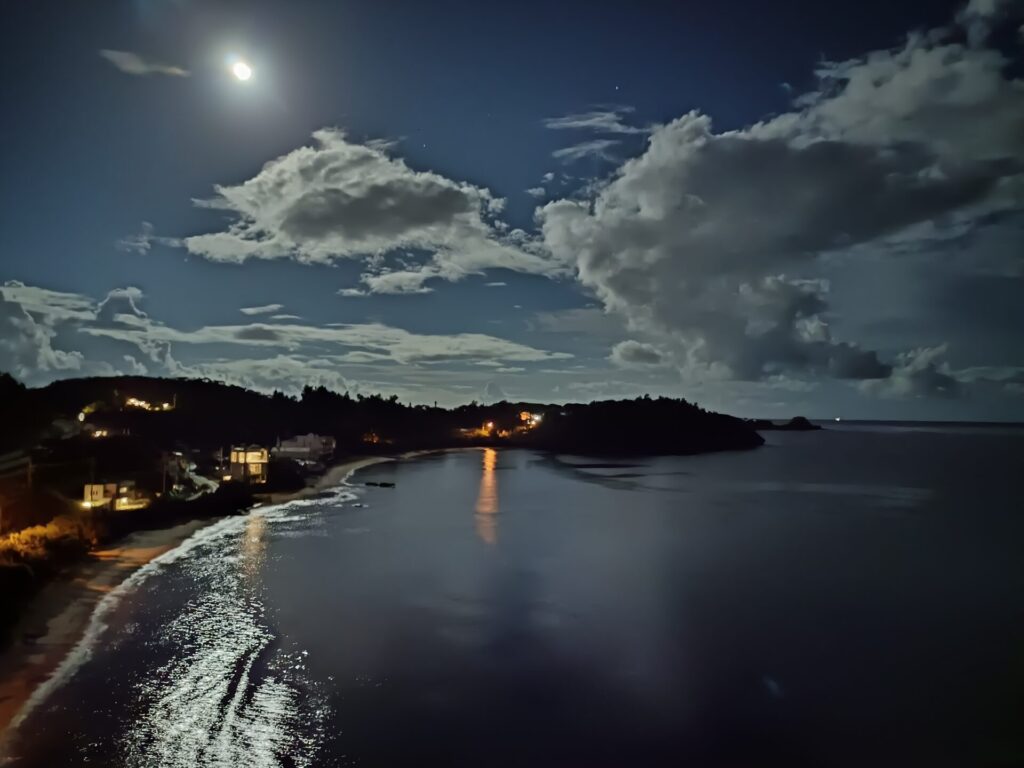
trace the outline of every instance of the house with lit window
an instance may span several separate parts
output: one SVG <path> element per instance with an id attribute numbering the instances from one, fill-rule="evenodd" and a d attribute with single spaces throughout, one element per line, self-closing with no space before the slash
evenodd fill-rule
<path id="1" fill-rule="evenodd" d="M 87 509 L 104 508 L 112 509 L 116 511 L 126 511 L 147 508 L 151 502 L 150 496 L 137 488 L 134 482 L 126 480 L 119 483 L 89 483 L 84 486 L 82 506 Z"/>
<path id="2" fill-rule="evenodd" d="M 269 452 L 267 448 L 255 445 L 232 447 L 227 471 L 223 479 L 226 480 L 246 482 L 252 484 L 263 484 L 267 482 L 268 476 Z"/>

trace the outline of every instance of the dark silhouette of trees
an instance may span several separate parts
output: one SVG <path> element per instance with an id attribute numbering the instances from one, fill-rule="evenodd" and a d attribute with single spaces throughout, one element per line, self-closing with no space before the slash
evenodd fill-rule
<path id="1" fill-rule="evenodd" d="M 145 441 L 158 450 L 172 450 L 181 445 L 201 449 L 216 449 L 244 443 L 271 445 L 279 438 L 310 432 L 334 436 L 340 454 L 447 447 L 483 443 L 589 453 L 682 453 L 755 447 L 762 442 L 752 426 L 743 420 L 707 411 L 682 399 L 645 397 L 629 400 L 560 405 L 521 402 L 484 405 L 474 402 L 451 409 L 401 403 L 397 396 L 339 393 L 323 387 L 306 386 L 297 398 L 278 392 L 268 395 L 210 380 L 114 377 L 61 380 L 39 389 L 27 389 L 6 375 L 0 381 L 4 422 L 19 424 L 17 442 L 22 446 L 43 438 L 56 419 L 74 420 L 87 405 L 89 424 Z M 128 396 L 156 403 L 173 403 L 173 409 L 150 411 L 124 406 Z M 534 430 L 518 429 L 522 410 L 543 416 Z M 490 422 L 496 425 L 490 438 L 465 432 Z"/>

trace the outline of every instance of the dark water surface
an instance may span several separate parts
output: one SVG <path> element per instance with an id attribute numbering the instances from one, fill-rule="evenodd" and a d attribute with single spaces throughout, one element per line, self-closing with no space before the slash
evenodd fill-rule
<path id="1" fill-rule="evenodd" d="M 752 452 L 611 462 L 517 451 L 471 450 L 383 464 L 361 471 L 332 499 L 296 503 L 219 523 L 135 578 L 106 602 L 86 659 L 34 709 L 20 729 L 18 765 L 239 766 L 598 766 L 955 766 L 1024 765 L 1024 434 L 1009 430 L 874 430 L 768 435 L 769 445 Z M 392 481 L 395 489 L 358 487 L 365 481 Z"/>

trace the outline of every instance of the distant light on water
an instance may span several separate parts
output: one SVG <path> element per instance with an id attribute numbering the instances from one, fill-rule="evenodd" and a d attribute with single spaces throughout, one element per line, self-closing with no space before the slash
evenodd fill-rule
<path id="1" fill-rule="evenodd" d="M 482 471 L 478 496 L 475 508 L 476 531 L 479 536 L 486 544 L 494 545 L 497 541 L 498 487 L 495 471 L 497 463 L 497 451 L 491 448 L 485 448 L 483 452 Z"/>

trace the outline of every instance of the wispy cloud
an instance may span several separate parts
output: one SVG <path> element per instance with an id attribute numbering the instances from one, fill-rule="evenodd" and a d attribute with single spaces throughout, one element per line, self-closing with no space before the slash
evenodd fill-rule
<path id="1" fill-rule="evenodd" d="M 276 303 L 272 304 L 249 307 L 244 307 L 240 309 L 241 313 L 251 316 L 276 313 L 283 309 L 284 305 Z"/>
<path id="2" fill-rule="evenodd" d="M 148 60 L 135 52 L 106 49 L 100 49 L 99 55 L 125 74 L 140 76 L 155 74 L 180 77 L 189 77 L 189 71 L 181 67 Z"/>
<path id="3" fill-rule="evenodd" d="M 120 250 L 143 255 L 147 254 L 151 251 L 153 244 L 162 245 L 170 247 L 179 247 L 183 244 L 181 240 L 177 238 L 155 235 L 153 225 L 149 222 L 143 220 L 140 233 L 126 236 L 117 241 L 116 246 Z"/>
<path id="4" fill-rule="evenodd" d="M 613 147 L 618 145 L 620 141 L 608 139 L 595 139 L 556 150 L 551 155 L 562 162 L 572 163 L 588 156 L 595 156 L 608 161 L 616 161 L 609 151 Z"/>
<path id="5" fill-rule="evenodd" d="M 561 130 L 587 130 L 599 133 L 622 134 L 646 134 L 651 132 L 651 128 L 629 125 L 624 122 L 624 117 L 635 110 L 631 107 L 615 107 L 545 119 L 542 124 L 548 129 Z"/>
<path id="6" fill-rule="evenodd" d="M 136 287 L 111 290 L 100 301 L 81 294 L 60 292 L 8 280 L 0 285 L 0 369 L 36 385 L 71 375 L 111 375 L 146 372 L 155 376 L 211 377 L 264 390 L 299 391 L 306 383 L 356 391 L 392 391 L 423 402 L 439 399 L 461 403 L 454 382 L 482 386 L 488 374 L 480 368 L 512 368 L 535 362 L 553 363 L 573 358 L 571 354 L 480 333 L 422 334 L 378 323 L 318 325 L 284 321 L 292 316 L 262 315 L 238 324 L 181 329 L 169 325 L 139 309 L 145 295 Z M 361 383 L 347 378 L 354 367 L 360 371 Z"/>

